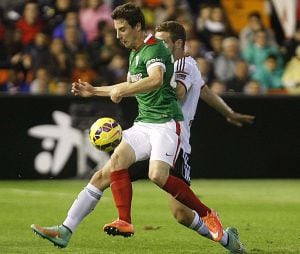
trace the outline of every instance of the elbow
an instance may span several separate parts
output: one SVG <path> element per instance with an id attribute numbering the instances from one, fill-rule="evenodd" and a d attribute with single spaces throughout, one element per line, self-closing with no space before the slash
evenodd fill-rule
<path id="1" fill-rule="evenodd" d="M 201 99 L 205 100 L 206 99 L 213 93 L 207 85 L 204 85 L 201 90 L 201 91 L 200 95 Z"/>
<path id="2" fill-rule="evenodd" d="M 177 99 L 181 101 L 181 99 L 182 101 L 185 95 L 185 93 L 183 92 L 177 92 Z"/>

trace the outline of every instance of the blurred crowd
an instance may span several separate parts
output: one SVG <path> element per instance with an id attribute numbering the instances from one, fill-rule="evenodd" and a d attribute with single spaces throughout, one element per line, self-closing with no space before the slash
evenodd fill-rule
<path id="1" fill-rule="evenodd" d="M 47 0 L 25 1 L 10 1 L 2 0 L 0 12 L 0 91 L 8 93 L 53 94 L 69 94 L 71 83 L 79 79 L 89 82 L 96 86 L 111 85 L 126 80 L 129 51 L 120 45 L 116 38 L 112 20 L 110 16 L 113 9 L 118 5 L 129 1 L 115 0 Z M 252 95 L 277 93 L 294 94 L 300 93 L 300 26 L 298 26 L 293 37 L 279 42 L 274 34 L 274 29 L 264 26 L 260 13 L 255 11 L 248 14 L 248 23 L 238 34 L 233 31 L 228 20 L 226 13 L 218 1 L 201 1 L 196 5 L 195 1 L 179 0 L 136 0 L 132 1 L 141 7 L 145 15 L 148 32 L 153 32 L 156 25 L 166 20 L 176 20 L 184 26 L 187 32 L 186 53 L 195 58 L 197 62 L 203 78 L 213 91 L 219 94 L 230 93 L 242 93 Z"/>

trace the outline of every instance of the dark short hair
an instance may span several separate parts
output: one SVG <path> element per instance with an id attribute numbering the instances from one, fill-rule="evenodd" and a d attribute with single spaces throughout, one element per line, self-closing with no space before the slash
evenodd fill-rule
<path id="1" fill-rule="evenodd" d="M 111 15 L 112 19 L 116 20 L 117 19 L 125 19 L 131 27 L 135 27 L 139 22 L 141 25 L 141 29 L 144 30 L 145 30 L 145 18 L 140 8 L 131 3 L 125 3 L 127 4 L 120 5 L 116 7 L 113 11 Z"/>
<path id="2" fill-rule="evenodd" d="M 155 32 L 166 32 L 170 33 L 170 37 L 173 43 L 180 39 L 183 40 L 183 46 L 184 46 L 186 39 L 186 32 L 183 26 L 179 23 L 175 21 L 167 21 L 163 22 L 159 25 L 156 27 Z"/>

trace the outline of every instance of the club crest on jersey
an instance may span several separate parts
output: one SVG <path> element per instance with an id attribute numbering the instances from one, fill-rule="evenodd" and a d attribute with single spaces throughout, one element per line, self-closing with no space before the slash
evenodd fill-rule
<path id="1" fill-rule="evenodd" d="M 133 83 L 139 81 L 141 78 L 142 80 L 142 73 L 139 73 L 137 74 L 132 75 L 130 73 L 128 77 L 129 83 Z"/>

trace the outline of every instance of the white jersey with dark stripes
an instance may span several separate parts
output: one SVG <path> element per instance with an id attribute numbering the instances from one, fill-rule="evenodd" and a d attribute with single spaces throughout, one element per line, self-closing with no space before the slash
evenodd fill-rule
<path id="1" fill-rule="evenodd" d="M 182 58 L 175 61 L 174 66 L 175 80 L 180 83 L 184 86 L 186 90 L 186 94 L 183 100 L 179 101 L 182 108 L 183 113 L 184 117 L 184 120 L 182 124 L 181 141 L 181 146 L 184 152 L 190 154 L 191 152 L 191 147 L 189 139 L 190 139 L 190 128 L 195 115 L 201 90 L 205 83 L 198 68 L 197 63 L 191 56 L 186 56 Z"/>

